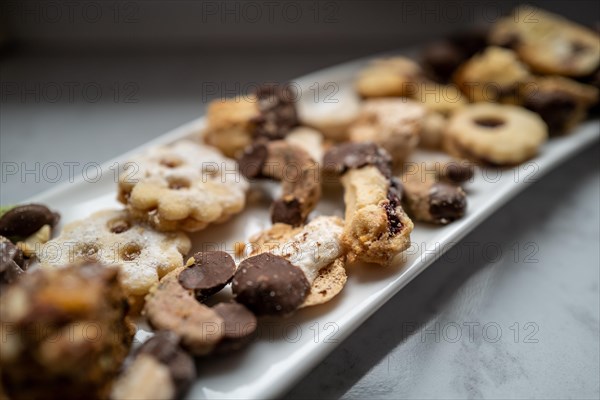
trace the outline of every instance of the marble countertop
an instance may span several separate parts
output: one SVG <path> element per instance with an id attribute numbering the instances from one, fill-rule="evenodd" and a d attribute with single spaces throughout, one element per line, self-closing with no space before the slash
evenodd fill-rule
<path id="1" fill-rule="evenodd" d="M 389 301 L 286 395 L 290 398 L 594 398 L 600 397 L 599 339 L 600 147 L 597 143 L 544 177 L 503 207 Z M 316 60 L 303 54 L 282 54 L 262 60 L 222 54 L 218 60 L 197 56 L 180 63 L 177 59 L 70 59 L 66 57 L 19 57 L 3 61 L 0 71 L 3 85 L 13 84 L 0 103 L 0 156 L 2 164 L 1 205 L 22 201 L 94 165 L 105 161 L 202 114 L 205 103 L 197 94 L 210 81 L 228 90 L 237 82 L 281 81 L 355 56 L 333 52 L 322 56 Z M 84 90 L 91 83 L 99 85 L 102 96 L 94 102 Z M 63 88 L 57 98 L 49 90 Z M 239 81 L 230 81 L 234 70 Z M 80 88 L 69 94 L 68 86 Z M 265 61 L 272 68 L 260 68 Z"/>

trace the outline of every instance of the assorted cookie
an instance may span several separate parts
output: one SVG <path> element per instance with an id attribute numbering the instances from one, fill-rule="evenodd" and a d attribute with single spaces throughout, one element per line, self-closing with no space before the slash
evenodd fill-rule
<path id="1" fill-rule="evenodd" d="M 297 96 L 290 85 L 267 85 L 246 96 L 210 102 L 206 125 L 201 140 L 185 139 L 152 148 L 131 159 L 118 179 L 118 200 L 126 206 L 121 210 L 104 210 L 65 226 L 57 238 L 50 240 L 60 216 L 41 204 L 23 205 L 0 211 L 0 331 L 7 340 L 2 344 L 0 397 L 43 398 L 49 391 L 60 398 L 181 398 L 196 377 L 194 357 L 239 351 L 254 338 L 261 315 L 287 316 L 305 307 L 327 303 L 341 292 L 347 281 L 346 263 L 360 262 L 388 265 L 410 245 L 413 220 L 442 226 L 464 217 L 467 210 L 467 192 L 463 189 L 474 176 L 473 162 L 490 166 L 514 166 L 535 156 L 550 135 L 564 134 L 585 118 L 586 114 L 598 101 L 598 68 L 600 64 L 600 41 L 597 33 L 534 7 L 524 5 L 493 25 L 490 32 L 472 31 L 431 44 L 421 55 L 421 64 L 402 56 L 374 60 L 359 73 L 351 96 L 342 96 L 343 101 L 310 108 L 296 103 Z M 185 232 L 195 232 L 223 222 L 243 211 L 250 186 L 263 177 L 281 182 L 281 194 L 271 205 L 272 225 L 234 247 L 240 265 L 225 251 L 203 251 L 188 257 L 192 242 Z M 322 173 L 340 181 L 344 191 L 344 218 L 311 215 L 321 198 Z M 134 333 L 129 317 L 141 313 L 155 333 L 126 360 Z M 409 162 L 416 146 L 446 152 L 458 159 L 446 162 Z M 105 332 L 96 341 L 83 340 L 90 324 Z M 35 334 L 34 323 L 48 328 L 43 335 Z"/>
<path id="2" fill-rule="evenodd" d="M 266 85 L 260 87 L 254 94 L 225 99 L 215 100 L 209 105 L 207 113 L 207 126 L 203 134 L 204 142 L 219 149 L 228 157 L 236 157 L 249 145 L 257 139 L 274 140 L 283 139 L 292 129 L 298 125 L 298 119 L 295 102 L 297 96 L 289 85 Z"/>
<path id="3" fill-rule="evenodd" d="M 121 271 L 120 278 L 125 292 L 135 308 L 143 303 L 143 298 L 154 284 L 169 272 L 183 266 L 183 256 L 190 250 L 191 244 L 189 239 L 183 232 L 171 232 L 165 233 L 157 231 L 146 222 L 135 219 L 127 210 L 103 210 L 95 213 L 85 219 L 66 225 L 59 236 L 45 244 L 37 255 L 43 268 L 62 267 L 73 263 L 92 262 L 107 266 L 118 265 Z"/>
<path id="4" fill-rule="evenodd" d="M 398 164 L 406 160 L 411 153 L 418 145 L 426 110 L 423 106 L 411 100 L 398 98 L 396 99 L 373 99 L 365 101 L 357 119 L 349 128 L 350 141 L 359 143 L 368 142 L 373 142 L 385 149 L 391 156 L 394 162 Z"/>
<path id="5" fill-rule="evenodd" d="M 193 232 L 206 228 L 210 223 L 222 223 L 244 208 L 248 183 L 240 173 L 234 160 L 225 157 L 215 149 L 189 140 L 182 140 L 169 145 L 154 147 L 129 161 L 131 168 L 120 174 L 118 200 L 125 204 L 133 215 L 141 219 L 146 219 L 157 229 L 165 231 L 183 230 Z"/>
<path id="6" fill-rule="evenodd" d="M 452 115 L 443 136 L 444 148 L 450 154 L 456 157 L 468 159 L 490 165 L 507 166 L 519 164 L 531 158 L 537 154 L 542 144 L 547 140 L 548 134 L 547 126 L 538 114 L 517 106 L 488 103 L 475 103 Z"/>
<path id="7" fill-rule="evenodd" d="M 316 206 L 321 194 L 318 163 L 301 147 L 286 140 L 279 140 L 275 141 L 258 141 L 246 149 L 239 162 L 241 172 L 247 179 L 261 178 L 269 178 L 282 182 L 282 194 L 280 198 L 275 200 L 271 207 L 271 218 L 273 223 L 279 222 L 297 226 L 304 224 L 309 214 Z"/>
<path id="8" fill-rule="evenodd" d="M 230 256 L 222 252 L 206 252 L 196 254 L 185 267 L 178 268 L 168 274 L 156 285 L 151 290 L 147 297 L 143 313 L 152 327 L 158 330 L 165 330 L 173 332 L 181 338 L 181 345 L 193 355 L 199 356 L 217 352 L 236 350 L 248 343 L 256 329 L 256 317 L 240 303 L 220 303 L 210 308 L 202 302 L 210 295 L 217 292 L 232 279 L 231 266 L 236 267 Z M 220 262 L 225 266 L 225 273 L 219 269 Z"/>
<path id="9" fill-rule="evenodd" d="M 251 256 L 241 262 L 232 282 L 232 290 L 237 301 L 245 305 L 257 314 L 285 315 L 293 312 L 299 308 L 323 303 L 328 301 L 340 292 L 346 281 L 346 276 L 343 262 L 345 251 L 342 244 L 343 224 L 339 218 L 319 216 L 300 229 L 284 224 L 276 224 L 270 229 L 255 236 L 251 240 L 254 249 Z"/>
<path id="10" fill-rule="evenodd" d="M 17 283 L 7 288 L 0 297 L 0 329 L 3 338 L 0 365 L 3 390 L 9 398 L 47 398 L 50 392 L 53 397 L 63 399 L 108 398 L 113 380 L 117 375 L 132 341 L 134 329 L 127 316 L 127 301 L 118 276 L 118 269 L 88 264 L 67 267 L 62 269 L 43 269 L 24 274 Z"/>
<path id="11" fill-rule="evenodd" d="M 324 157 L 324 167 L 340 175 L 344 189 L 345 219 L 342 243 L 346 249 L 349 261 L 361 261 L 385 265 L 389 264 L 395 256 L 410 246 L 410 234 L 414 226 L 401 207 L 401 189 L 397 180 L 392 178 L 391 159 L 388 153 L 382 148 L 373 143 L 365 142 L 362 143 L 346 143 L 331 148 Z"/>
<path id="12" fill-rule="evenodd" d="M 473 177 L 473 169 L 471 164 L 455 161 L 453 162 L 426 164 L 411 164 L 400 178 L 403 191 L 402 199 L 407 211 L 413 220 L 442 225 L 447 224 L 463 217 L 467 207 L 467 195 L 460 185 L 469 180 Z"/>
<path id="13" fill-rule="evenodd" d="M 596 71 L 600 65 L 600 37 L 597 32 L 567 20 L 560 16 L 529 5 L 523 5 L 513 10 L 512 14 L 497 21 L 492 27 L 489 37 L 489 42 L 496 45 L 513 48 L 519 56 L 533 71 L 543 74 L 581 77 L 589 75 Z"/>

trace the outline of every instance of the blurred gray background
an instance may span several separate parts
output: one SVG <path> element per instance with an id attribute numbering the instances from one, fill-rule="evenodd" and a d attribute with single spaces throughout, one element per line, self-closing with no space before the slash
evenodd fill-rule
<path id="1" fill-rule="evenodd" d="M 19 202 L 68 178 L 66 172 L 55 181 L 8 174 L 5 167 L 40 168 L 49 163 L 77 163 L 75 174 L 89 161 L 99 164 L 202 114 L 209 99 L 242 91 L 251 83 L 288 80 L 324 67 L 371 54 L 416 45 L 448 33 L 490 23 L 520 2 L 514 1 L 180 1 L 3 1 L 0 6 L 0 157 L 2 165 L 0 205 Z M 293 398 L 599 398 L 599 288 L 600 193 L 599 146 L 595 145 L 528 189 L 464 239 L 498 243 L 503 249 L 533 240 L 539 245 L 538 264 L 532 265 L 511 257 L 511 252 L 494 264 L 481 260 L 439 260 L 387 304 L 289 393 Z M 447 343 L 421 338 L 436 323 L 500 321 L 506 334 L 498 344 L 477 338 L 474 342 Z M 589 26 L 599 23 L 600 1 L 529 1 Z M 510 326 L 518 322 L 523 335 L 524 323 L 534 322 L 539 330 L 536 344 L 513 340 Z M 415 333 L 403 332 L 406 322 L 415 325 Z"/>

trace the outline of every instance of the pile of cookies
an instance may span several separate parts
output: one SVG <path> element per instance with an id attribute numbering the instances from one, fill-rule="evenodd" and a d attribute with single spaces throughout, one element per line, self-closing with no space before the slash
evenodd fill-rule
<path id="1" fill-rule="evenodd" d="M 1 334 L 9 340 L 2 346 L 0 398 L 36 398 L 52 390 L 66 398 L 176 398 L 182 396 L 196 376 L 194 359 L 238 350 L 251 343 L 262 315 L 287 316 L 303 308 L 326 303 L 342 291 L 347 281 L 346 268 L 351 263 L 390 266 L 409 247 L 414 221 L 443 226 L 466 215 L 468 184 L 476 166 L 514 166 L 535 156 L 549 136 L 567 133 L 598 100 L 599 35 L 549 13 L 523 6 L 484 32 L 461 35 L 427 46 L 419 62 L 402 57 L 375 60 L 357 74 L 354 97 L 341 99 L 343 112 L 312 114 L 298 103 L 290 85 L 266 85 L 250 95 L 214 101 L 208 108 L 206 129 L 201 136 L 153 147 L 129 161 L 138 168 L 120 174 L 117 197 L 123 208 L 99 211 L 84 219 L 66 225 L 55 239 L 49 240 L 59 217 L 43 205 L 22 205 L 4 212 L 0 218 Z M 250 190 L 266 179 L 277 181 L 281 188 L 271 200 L 271 226 L 248 239 L 248 250 L 237 262 L 230 254 L 216 250 L 191 254 L 191 234 L 225 222 L 244 210 Z M 316 215 L 315 209 L 327 185 L 341 185 L 345 209 L 337 215 Z M 156 334 L 127 358 L 133 335 L 131 320 L 145 319 Z M 413 157 L 418 146 L 449 154 L 443 161 L 415 162 Z M 91 325 L 101 332 L 94 340 L 86 340 Z M 523 19 L 534 13 L 538 22 L 532 25 Z M 37 323 L 43 328 L 43 335 L 31 328 Z"/>

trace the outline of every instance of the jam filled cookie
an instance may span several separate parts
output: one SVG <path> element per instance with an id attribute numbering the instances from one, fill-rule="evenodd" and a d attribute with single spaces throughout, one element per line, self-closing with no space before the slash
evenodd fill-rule
<path id="1" fill-rule="evenodd" d="M 207 113 L 207 127 L 204 133 L 204 139 L 207 143 L 220 149 L 226 156 L 235 157 L 256 139 L 262 138 L 269 140 L 283 139 L 291 129 L 298 125 L 298 120 L 295 103 L 296 95 L 289 86 L 263 85 L 256 92 L 250 95 L 226 99 L 216 100 L 210 103 Z"/>
<path id="2" fill-rule="evenodd" d="M 413 224 L 403 211 L 401 204 L 401 191 L 398 181 L 391 177 L 391 158 L 387 152 L 373 143 L 346 143 L 331 148 L 324 157 L 324 168 L 341 176 L 341 181 L 344 188 L 345 222 L 342 242 L 348 253 L 349 261 L 361 261 L 387 265 L 395 256 L 409 247 Z"/>
<path id="3" fill-rule="evenodd" d="M 318 163 L 301 147 L 293 144 L 286 140 L 268 142 L 259 141 L 247 148 L 239 162 L 242 174 L 249 179 L 262 177 L 274 179 L 282 183 L 282 196 L 273 202 L 271 209 L 272 222 L 279 222 L 297 226 L 304 224 L 308 215 L 316 206 L 321 194 Z"/>
<path id="4" fill-rule="evenodd" d="M 2 388 L 11 399 L 42 399 L 50 397 L 64 399 L 80 399 L 84 398 L 103 399 L 108 398 L 111 386 L 128 352 L 133 338 L 134 328 L 127 317 L 127 302 L 119 281 L 117 268 L 105 268 L 94 265 L 78 265 L 60 269 L 37 270 L 23 275 L 19 282 L 2 292 L 0 299 L 0 332 L 3 338 L 0 365 Z"/>
<path id="5" fill-rule="evenodd" d="M 469 99 L 474 102 L 489 102 L 518 103 L 518 90 L 521 84 L 528 81 L 530 75 L 527 67 L 519 61 L 516 54 L 511 50 L 498 47 L 489 47 L 483 53 L 476 55 L 459 68 L 455 75 L 454 80 Z"/>
<path id="6" fill-rule="evenodd" d="M 183 265 L 183 255 L 189 251 L 191 246 L 189 238 L 181 232 L 162 233 L 155 230 L 146 223 L 135 220 L 126 210 L 103 210 L 95 213 L 85 219 L 66 225 L 59 236 L 45 244 L 38 254 L 42 267 L 61 267 L 74 262 L 94 262 L 105 266 L 118 265 L 121 271 L 120 279 L 126 293 L 134 306 L 139 306 L 151 286 L 170 271 Z"/>
<path id="7" fill-rule="evenodd" d="M 133 158 L 127 165 L 136 167 L 122 173 L 119 179 L 119 190 L 118 199 L 127 206 L 136 217 L 147 220 L 158 229 L 166 231 L 181 230 L 192 232 L 203 229 L 211 223 L 223 222 L 244 208 L 248 183 L 239 172 L 235 161 L 221 155 L 216 149 L 187 140 L 182 140 L 169 145 L 152 148 L 145 153 Z"/>
<path id="8" fill-rule="evenodd" d="M 350 140 L 354 142 L 373 142 L 387 150 L 396 164 L 404 161 L 418 145 L 426 110 L 423 106 L 411 100 L 397 98 L 399 99 L 371 99 L 364 102 L 359 117 L 349 129 Z"/>
<path id="9" fill-rule="evenodd" d="M 301 228 L 295 228 L 285 224 L 276 224 L 271 228 L 251 238 L 253 250 L 250 256 L 241 262 L 232 282 L 232 289 L 237 301 L 242 303 L 257 314 L 285 315 L 292 313 L 299 308 L 325 303 L 330 300 L 341 291 L 346 281 L 344 265 L 344 249 L 341 242 L 343 227 L 342 221 L 338 218 L 320 216 Z"/>
<path id="10" fill-rule="evenodd" d="M 546 124 L 537 114 L 517 106 L 486 103 L 478 103 L 466 107 L 452 116 L 444 133 L 444 147 L 451 154 L 457 157 L 470 159 L 479 162 L 495 165 L 516 165 L 536 155 L 541 145 L 546 141 L 548 134 Z"/>
<path id="11" fill-rule="evenodd" d="M 501 19 L 494 25 L 490 33 L 490 42 L 494 44 L 513 48 L 524 62 L 528 64 L 533 71 L 545 74 L 553 74 L 577 77 L 585 76 L 594 72 L 600 64 L 600 36 L 593 31 L 556 15 L 525 4 L 515 9 L 511 15 Z"/>

